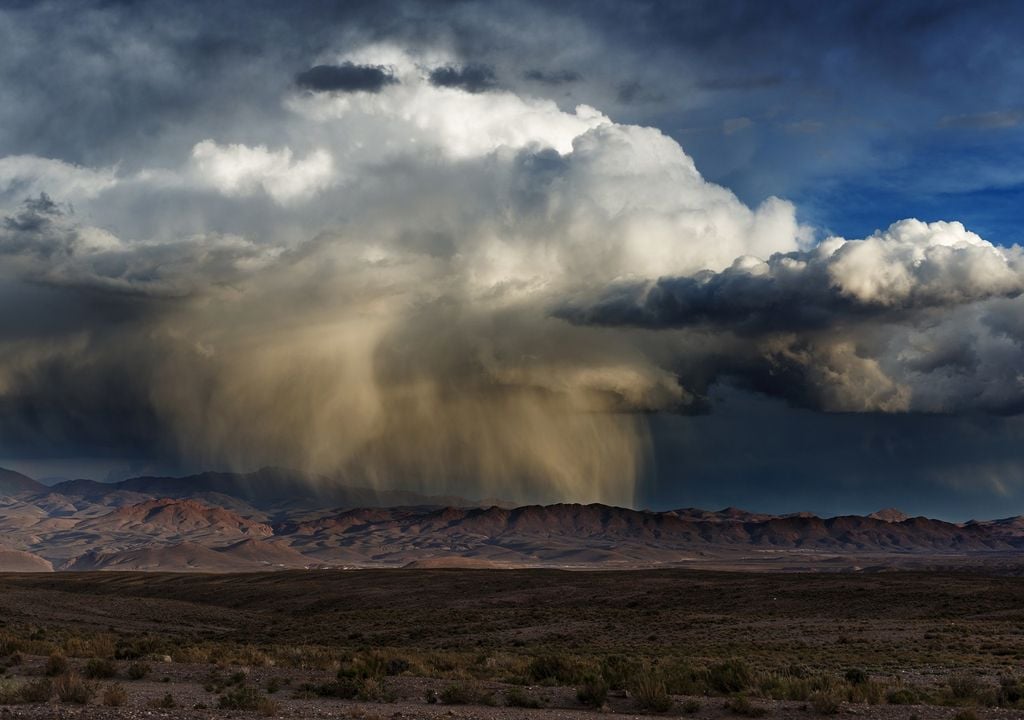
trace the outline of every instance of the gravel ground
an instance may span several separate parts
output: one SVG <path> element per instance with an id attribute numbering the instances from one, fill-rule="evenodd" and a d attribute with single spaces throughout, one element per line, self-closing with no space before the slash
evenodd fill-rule
<path id="1" fill-rule="evenodd" d="M 620 695 L 610 697 L 607 705 L 599 710 L 582 708 L 576 700 L 574 687 L 522 687 L 527 694 L 543 699 L 547 707 L 536 709 L 491 706 L 431 704 L 424 701 L 429 691 L 441 692 L 447 681 L 404 676 L 387 679 L 387 690 L 397 698 L 394 702 L 368 703 L 327 698 L 293 699 L 291 689 L 304 682 L 325 682 L 332 676 L 323 672 L 270 668 L 255 668 L 247 671 L 248 684 L 262 688 L 273 677 L 289 682 L 272 696 L 280 708 L 269 717 L 313 719 L 348 718 L 363 720 L 511 720 L 515 718 L 535 718 L 539 720 L 582 720 L 611 715 L 618 718 L 687 717 L 702 720 L 733 717 L 724 698 L 695 698 L 700 704 L 699 711 L 684 715 L 680 709 L 687 698 L 677 697 L 674 710 L 662 715 L 638 714 L 631 699 Z M 63 705 L 54 701 L 44 704 L 0 706 L 0 718 L 101 720 L 167 719 L 258 718 L 259 713 L 216 709 L 218 695 L 204 688 L 211 666 L 151 661 L 152 674 L 143 681 L 114 680 L 98 682 L 100 687 L 118 681 L 127 692 L 127 704 L 113 709 L 96 703 L 85 706 Z M 952 720 L 960 710 L 933 706 L 875 706 L 843 704 L 838 717 L 877 718 L 881 720 Z M 765 709 L 765 718 L 822 718 L 804 703 L 754 700 L 754 704 Z M 39 677 L 44 658 L 29 658 L 8 677 L 14 681 Z M 980 719 L 997 720 L 1024 717 L 1019 710 L 973 709 Z M 148 702 L 164 697 L 169 692 L 178 706 L 170 710 L 147 707 Z M 482 686 L 500 699 L 510 686 L 485 682 Z M 221 672 L 226 675 L 238 669 L 232 667 Z"/>

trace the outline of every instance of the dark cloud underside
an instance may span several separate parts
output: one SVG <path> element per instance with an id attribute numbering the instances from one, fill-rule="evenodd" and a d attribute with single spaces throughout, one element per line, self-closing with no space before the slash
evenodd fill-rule
<path id="1" fill-rule="evenodd" d="M 363 66 L 350 63 L 335 66 L 329 65 L 318 65 L 296 75 L 296 84 L 303 88 L 317 92 L 379 92 L 384 86 L 398 82 L 386 69 L 380 66 Z"/>
<path id="2" fill-rule="evenodd" d="M 432 84 L 439 87 L 458 88 L 473 93 L 485 92 L 497 88 L 497 82 L 493 68 L 485 65 L 470 65 L 461 67 L 442 67 L 432 70 L 430 74 L 430 80 Z"/>

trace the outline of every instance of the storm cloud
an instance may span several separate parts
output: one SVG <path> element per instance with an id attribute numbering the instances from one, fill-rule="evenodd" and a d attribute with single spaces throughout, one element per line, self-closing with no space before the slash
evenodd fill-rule
<path id="1" fill-rule="evenodd" d="M 480 93 L 495 89 L 497 85 L 494 69 L 485 65 L 470 65 L 462 67 L 447 66 L 436 68 L 430 72 L 430 82 L 437 87 L 458 88 L 473 93 Z"/>
<path id="2" fill-rule="evenodd" d="M 116 5 L 87 5 L 80 22 L 105 38 L 114 17 L 138 41 L 100 54 L 69 24 L 51 62 L 68 70 L 67 84 L 42 95 L 28 58 L 43 56 L 47 7 L 0 12 L 8 56 L 13 77 L 0 93 L 0 360 L 0 458 L 107 457 L 196 468 L 288 465 L 367 484 L 530 500 L 599 500 L 630 505 L 682 497 L 688 461 L 710 487 L 714 461 L 683 457 L 685 427 L 715 434 L 706 447 L 727 446 L 729 406 L 769 404 L 772 425 L 885 420 L 886 427 L 912 427 L 920 414 L 948 417 L 944 438 L 1017 417 L 1024 407 L 1023 251 L 959 220 L 889 216 L 878 230 L 843 236 L 810 220 L 799 203 L 769 193 L 740 193 L 707 177 L 686 144 L 712 137 L 729 153 L 760 136 L 787 126 L 820 117 L 767 116 L 736 98 L 812 83 L 804 64 L 751 66 L 732 51 L 759 31 L 742 2 L 732 33 L 713 42 L 707 29 L 723 18 L 652 3 L 640 32 L 606 7 L 588 25 L 532 3 L 519 5 L 507 28 L 544 27 L 522 48 L 462 4 L 445 9 L 444 22 L 424 23 L 424 7 L 410 1 L 382 11 L 360 4 L 285 23 L 285 43 L 254 21 L 235 33 L 221 16 L 198 41 L 182 30 L 208 27 L 192 5 L 171 25 L 149 22 Z M 77 121 L 56 124 L 64 92 L 76 98 Z M 663 113 L 681 98 L 693 103 L 686 124 Z M 660 23 L 691 43 L 682 49 L 658 40 Z M 719 60 L 705 68 L 673 61 L 700 53 Z M 764 22 L 784 25 L 794 17 L 780 3 Z M 896 464 L 928 460 L 920 442 Z M 96 105 L 85 87 L 100 88 L 111 102 Z M 995 433 L 1003 447 L 1018 435 L 1004 428 Z M 905 31 L 928 33 L 923 19 Z M 1017 471 L 1000 455 L 1005 477 Z"/>
<path id="3" fill-rule="evenodd" d="M 317 92 L 339 91 L 344 92 L 379 92 L 384 86 L 398 81 L 383 66 L 356 65 L 351 63 L 344 63 L 336 66 L 328 65 L 318 65 L 297 74 L 295 79 L 298 86 Z"/>

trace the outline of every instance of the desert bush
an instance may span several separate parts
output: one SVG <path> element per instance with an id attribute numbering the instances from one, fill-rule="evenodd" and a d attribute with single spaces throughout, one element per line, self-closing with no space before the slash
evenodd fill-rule
<path id="1" fill-rule="evenodd" d="M 654 672 L 645 672 L 637 675 L 630 687 L 630 691 L 637 704 L 641 709 L 656 712 L 666 712 L 671 708 L 672 702 L 663 679 L 660 675 Z"/>
<path id="2" fill-rule="evenodd" d="M 868 673 L 864 670 L 860 668 L 851 668 L 846 671 L 845 676 L 846 681 L 853 685 L 858 685 L 865 684 L 869 679 Z"/>
<path id="3" fill-rule="evenodd" d="M 11 705 L 23 702 L 19 691 L 21 686 L 8 680 L 6 681 L 0 681 L 0 705 Z"/>
<path id="4" fill-rule="evenodd" d="M 477 683 L 471 681 L 452 682 L 441 691 L 439 697 L 440 701 L 446 704 L 478 704 L 492 705 L 497 704 L 492 694 L 482 689 Z"/>
<path id="5" fill-rule="evenodd" d="M 919 700 L 918 694 L 910 688 L 902 687 L 893 690 L 888 693 L 886 697 L 888 703 L 894 705 L 908 705 L 917 703 Z"/>
<path id="6" fill-rule="evenodd" d="M 270 716 L 277 715 L 280 709 L 279 704 L 274 700 L 267 697 L 262 697 L 256 710 L 256 712 L 263 716 Z"/>
<path id="7" fill-rule="evenodd" d="M 101 699 L 103 705 L 111 707 L 120 707 L 126 704 L 127 700 L 127 693 L 122 685 L 114 683 L 107 686 L 104 690 Z"/>
<path id="8" fill-rule="evenodd" d="M 50 654 L 44 667 L 44 673 L 51 677 L 61 675 L 68 671 L 68 661 L 62 653 L 54 652 Z"/>
<path id="9" fill-rule="evenodd" d="M 0 655 L 9 655 L 15 652 L 22 650 L 21 643 L 21 639 L 14 634 L 8 631 L 0 631 Z"/>
<path id="10" fill-rule="evenodd" d="M 402 658 L 390 658 L 386 661 L 385 668 L 385 674 L 388 676 L 396 676 L 401 674 L 410 670 L 410 662 Z"/>
<path id="11" fill-rule="evenodd" d="M 0 683 L 0 705 L 15 705 L 26 702 L 22 698 L 22 686 L 9 680 L 5 680 Z"/>
<path id="12" fill-rule="evenodd" d="M 548 654 L 534 658 L 530 663 L 527 669 L 528 676 L 533 682 L 554 684 L 556 683 L 569 684 L 575 681 L 576 673 L 572 663 L 561 655 Z"/>
<path id="13" fill-rule="evenodd" d="M 160 636 L 143 635 L 117 639 L 114 646 L 113 657 L 118 660 L 138 660 L 151 656 L 170 655 L 175 647 L 168 639 Z"/>
<path id="14" fill-rule="evenodd" d="M 254 711 L 265 716 L 275 715 L 279 710 L 278 703 L 262 694 L 259 689 L 249 686 L 240 685 L 233 688 L 219 698 L 217 707 L 220 709 Z"/>
<path id="15" fill-rule="evenodd" d="M 388 673 L 389 665 L 388 661 L 376 653 L 343 658 L 337 674 L 337 678 L 353 678 L 360 679 L 385 677 Z"/>
<path id="16" fill-rule="evenodd" d="M 701 702 L 693 698 L 689 698 L 682 703 L 682 709 L 685 714 L 694 714 L 700 711 L 701 707 Z"/>
<path id="17" fill-rule="evenodd" d="M 753 683 L 753 675 L 749 667 L 741 660 L 733 659 L 708 667 L 708 682 L 711 688 L 717 692 L 724 694 L 730 694 L 742 692 L 751 688 Z"/>
<path id="18" fill-rule="evenodd" d="M 577 689 L 577 697 L 578 701 L 585 705 L 599 708 L 603 706 L 606 702 L 609 689 L 608 684 L 603 677 L 589 676 L 583 682 Z"/>
<path id="19" fill-rule="evenodd" d="M 272 677 L 267 680 L 266 685 L 266 690 L 268 694 L 274 694 L 280 690 L 283 684 L 282 678 L 276 677 Z"/>
<path id="20" fill-rule="evenodd" d="M 996 704 L 1005 707 L 1017 707 L 1024 699 L 1024 681 L 1018 678 L 1010 676 L 1005 676 L 1000 678 L 999 686 L 996 692 L 996 696 L 995 700 Z"/>
<path id="21" fill-rule="evenodd" d="M 337 660 L 335 652 L 330 649 L 319 646 L 305 645 L 280 645 L 274 647 L 274 655 L 277 665 L 301 669 L 312 669 L 325 670 L 334 666 Z"/>
<path id="22" fill-rule="evenodd" d="M 147 707 L 155 709 L 172 709 L 177 707 L 177 703 L 173 696 L 169 691 L 159 698 L 151 698 L 146 704 Z"/>
<path id="23" fill-rule="evenodd" d="M 815 690 L 815 684 L 811 677 L 796 677 L 784 674 L 772 673 L 764 673 L 757 678 L 757 688 L 760 695 L 768 698 L 780 700 L 807 701 Z"/>
<path id="24" fill-rule="evenodd" d="M 636 661 L 621 655 L 611 655 L 604 658 L 601 663 L 600 670 L 602 676 L 611 689 L 621 690 L 627 688 L 640 668 L 640 664 Z"/>
<path id="25" fill-rule="evenodd" d="M 264 667 L 273 664 L 273 658 L 265 651 L 256 647 L 246 645 L 236 650 L 234 654 L 229 658 L 232 663 L 253 667 Z"/>
<path id="26" fill-rule="evenodd" d="M 113 660 L 106 658 L 92 658 L 87 661 L 83 672 L 86 677 L 92 679 L 109 679 L 116 675 L 117 668 L 116 664 Z"/>
<path id="27" fill-rule="evenodd" d="M 884 684 L 880 682 L 870 680 L 865 683 L 856 685 L 849 686 L 846 693 L 848 701 L 854 703 L 865 703 L 873 705 L 877 705 L 886 702 L 886 688 Z"/>
<path id="28" fill-rule="evenodd" d="M 249 686 L 236 686 L 220 697 L 218 704 L 218 708 L 222 709 L 241 710 L 258 710 L 260 703 L 264 696 L 259 689 Z"/>
<path id="29" fill-rule="evenodd" d="M 41 703 L 49 701 L 53 694 L 53 682 L 48 678 L 39 678 L 21 685 L 19 692 L 22 701 L 26 703 Z"/>
<path id="30" fill-rule="evenodd" d="M 138 661 L 130 664 L 127 669 L 127 675 L 130 680 L 143 680 L 151 671 L 150 665 L 144 662 Z"/>
<path id="31" fill-rule="evenodd" d="M 66 654 L 72 657 L 89 658 L 108 658 L 114 656 L 117 644 L 114 635 L 101 634 L 87 637 L 77 636 L 69 637 L 65 643 Z"/>
<path id="32" fill-rule="evenodd" d="M 297 697 L 302 696 L 311 697 L 315 696 L 324 697 L 332 697 L 342 699 L 355 699 L 361 692 L 362 680 L 344 677 L 331 682 L 319 684 L 305 683 L 301 684 L 293 695 Z"/>
<path id="33" fill-rule="evenodd" d="M 814 711 L 821 715 L 833 715 L 839 713 L 841 706 L 841 701 L 835 694 L 824 691 L 818 691 L 811 696 L 810 700 L 810 704 Z"/>
<path id="34" fill-rule="evenodd" d="M 953 717 L 953 720 L 979 720 L 976 712 L 970 709 L 959 710 Z"/>
<path id="35" fill-rule="evenodd" d="M 763 706 L 752 703 L 746 695 L 742 694 L 738 694 L 727 701 L 726 706 L 733 714 L 749 717 L 762 717 L 767 713 L 767 709 Z"/>
<path id="36" fill-rule="evenodd" d="M 35 680 L 20 684 L 9 681 L 0 684 L 0 705 L 9 705 L 25 703 L 38 703 L 47 702 L 53 695 L 51 679 L 45 678 L 39 678 Z"/>
<path id="37" fill-rule="evenodd" d="M 505 695 L 505 704 L 510 707 L 529 708 L 542 708 L 544 704 L 541 699 L 524 691 L 520 688 L 514 687 L 507 691 Z"/>
<path id="38" fill-rule="evenodd" d="M 698 669 L 685 662 L 671 661 L 661 665 L 659 668 L 669 694 L 688 695 L 703 695 L 709 693 L 708 672 L 704 669 Z"/>
<path id="39" fill-rule="evenodd" d="M 359 682 L 358 691 L 356 697 L 360 700 L 366 702 L 390 702 L 394 700 L 394 694 L 388 690 L 382 678 L 364 678 Z"/>
<path id="40" fill-rule="evenodd" d="M 77 674 L 69 672 L 58 676 L 53 682 L 53 689 L 61 702 L 72 704 L 88 704 L 96 694 L 96 684 L 85 680 Z"/>
<path id="41" fill-rule="evenodd" d="M 948 679 L 947 683 L 954 698 L 960 700 L 975 699 L 983 689 L 980 681 L 975 677 L 966 673 L 958 673 L 953 675 Z"/>

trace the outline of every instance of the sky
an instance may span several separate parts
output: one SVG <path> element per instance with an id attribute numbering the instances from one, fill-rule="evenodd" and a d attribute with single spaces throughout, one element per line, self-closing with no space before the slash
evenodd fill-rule
<path id="1" fill-rule="evenodd" d="M 1024 6 L 1015 2 L 519 2 L 220 3 L 10 2 L 0 4 L 0 464 L 39 477 L 122 478 L 138 474 L 285 466 L 355 484 L 540 502 L 595 501 L 650 508 L 735 506 L 771 512 L 866 513 L 884 506 L 955 520 L 1024 514 L 1024 229 Z"/>

